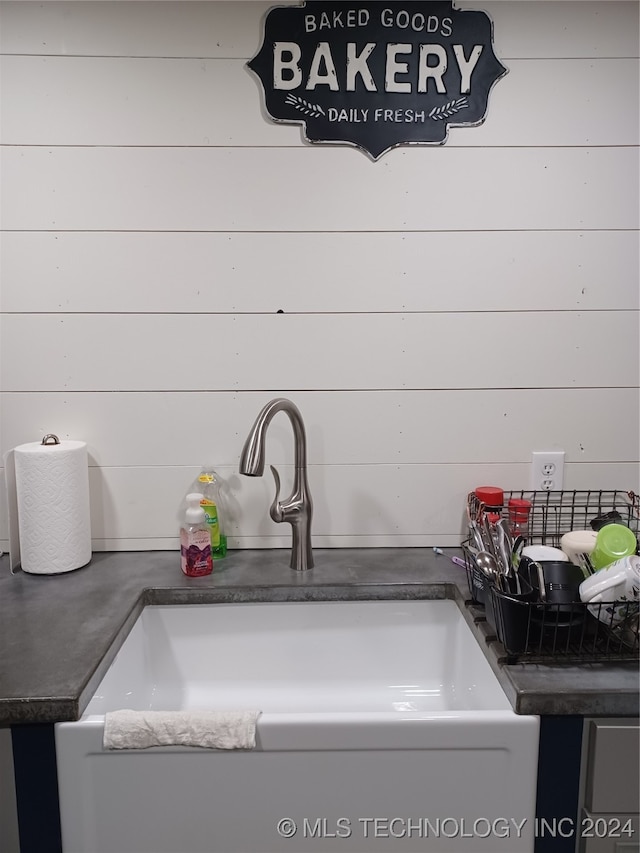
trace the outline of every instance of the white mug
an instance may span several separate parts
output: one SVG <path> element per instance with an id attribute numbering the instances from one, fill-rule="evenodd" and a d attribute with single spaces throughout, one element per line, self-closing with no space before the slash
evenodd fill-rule
<path id="1" fill-rule="evenodd" d="M 620 602 L 640 602 L 640 556 L 631 555 L 620 559 L 597 571 L 582 582 L 579 588 L 580 597 L 582 601 L 594 606 L 589 609 L 603 621 L 615 623 L 623 619 L 628 609 L 626 605 L 613 609 L 595 606 L 603 603 Z"/>

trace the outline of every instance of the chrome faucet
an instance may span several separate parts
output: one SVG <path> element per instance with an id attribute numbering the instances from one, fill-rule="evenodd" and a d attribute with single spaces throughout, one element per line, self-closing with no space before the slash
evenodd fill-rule
<path id="1" fill-rule="evenodd" d="M 307 479 L 306 456 L 306 438 L 304 425 L 300 411 L 294 403 L 285 398 L 276 398 L 267 403 L 259 414 L 244 445 L 240 461 L 240 473 L 249 476 L 262 476 L 264 471 L 265 453 L 265 441 L 267 429 L 274 415 L 281 411 L 287 414 L 293 426 L 295 454 L 295 472 L 293 490 L 289 498 L 283 502 L 279 501 L 280 480 L 276 467 L 270 466 L 276 484 L 276 494 L 270 509 L 270 516 L 276 522 L 289 522 L 292 526 L 292 551 L 290 567 L 297 571 L 303 571 L 314 567 L 311 542 L 311 525 L 313 505 Z"/>

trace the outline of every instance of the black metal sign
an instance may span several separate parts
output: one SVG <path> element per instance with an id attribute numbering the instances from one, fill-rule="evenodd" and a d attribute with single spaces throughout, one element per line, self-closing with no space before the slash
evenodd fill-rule
<path id="1" fill-rule="evenodd" d="M 440 144 L 446 142 L 449 126 L 473 126 L 484 122 L 490 89 L 507 71 L 493 53 L 493 24 L 485 12 L 455 10 L 452 2 L 376 2 L 352 3 L 309 0 L 305 5 L 272 8 L 266 16 L 262 49 L 248 64 L 262 82 L 267 112 L 274 121 L 302 124 L 307 141 L 350 143 L 364 150 L 376 159 L 393 147 L 407 143 Z"/>

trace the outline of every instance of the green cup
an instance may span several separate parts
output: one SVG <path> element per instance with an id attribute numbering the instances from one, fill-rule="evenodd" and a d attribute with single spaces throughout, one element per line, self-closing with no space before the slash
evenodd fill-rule
<path id="1" fill-rule="evenodd" d="M 635 534 L 625 525 L 613 523 L 604 526 L 598 532 L 594 549 L 591 555 L 591 561 L 596 571 L 626 556 L 635 555 L 637 548 L 637 542 Z"/>

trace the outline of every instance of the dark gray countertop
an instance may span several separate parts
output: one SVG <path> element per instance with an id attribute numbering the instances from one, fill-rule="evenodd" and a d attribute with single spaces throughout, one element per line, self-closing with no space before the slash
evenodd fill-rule
<path id="1" fill-rule="evenodd" d="M 469 594 L 464 570 L 448 560 L 455 548 L 438 557 L 431 549 L 319 549 L 314 551 L 315 569 L 300 574 L 288 569 L 288 550 L 254 550 L 230 552 L 210 577 L 193 579 L 182 576 L 177 552 L 138 552 L 96 553 L 87 567 L 62 575 L 39 576 L 22 573 L 10 574 L 6 555 L 0 562 L 0 725 L 71 720 L 78 719 L 124 638 L 145 605 L 249 601 L 399 598 L 456 599 L 516 712 L 527 714 L 576 714 L 588 716 L 637 716 L 640 710 L 639 693 L 640 681 L 637 662 L 585 664 L 505 665 L 499 662 L 502 649 L 475 608 L 464 607 Z"/>

